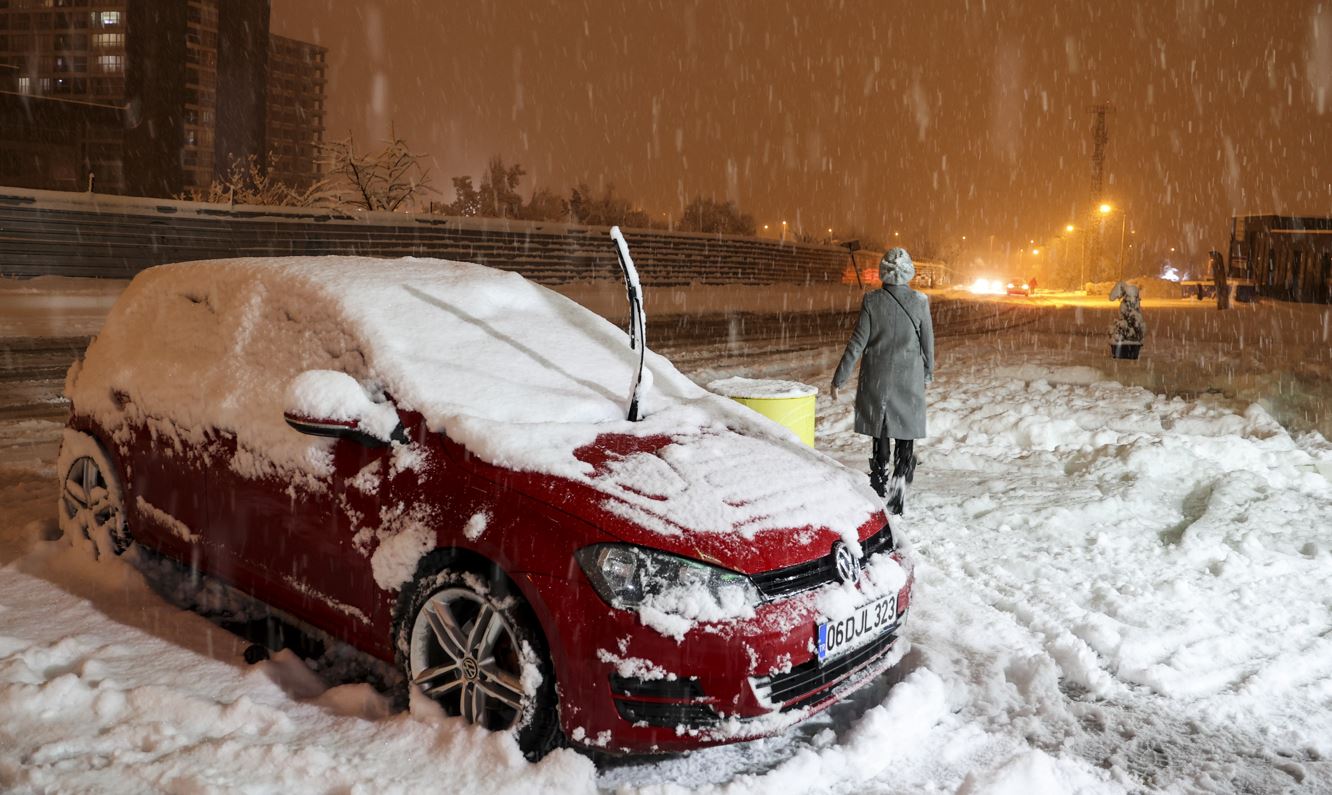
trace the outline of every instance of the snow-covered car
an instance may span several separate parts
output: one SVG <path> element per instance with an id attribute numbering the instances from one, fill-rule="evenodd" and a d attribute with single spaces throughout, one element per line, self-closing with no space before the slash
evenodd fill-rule
<path id="1" fill-rule="evenodd" d="M 770 734 L 826 707 L 888 667 L 910 597 L 911 572 L 881 506 L 858 475 L 802 444 L 780 426 L 696 386 L 660 356 L 647 352 L 639 422 L 626 420 L 627 393 L 641 356 L 619 328 L 556 293 L 509 272 L 433 259 L 292 258 L 183 263 L 147 269 L 132 281 L 66 383 L 73 410 L 58 464 L 64 534 L 104 556 L 142 545 L 231 584 L 284 614 L 400 667 L 410 685 L 475 724 L 512 731 L 532 758 L 563 742 L 617 753 L 675 751 Z"/>

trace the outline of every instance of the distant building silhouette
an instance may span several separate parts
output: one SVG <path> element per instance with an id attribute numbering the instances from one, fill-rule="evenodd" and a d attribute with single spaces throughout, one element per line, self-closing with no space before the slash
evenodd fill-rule
<path id="1" fill-rule="evenodd" d="M 324 133 L 325 48 L 269 34 L 269 0 L 9 0 L 0 3 L 0 185 L 67 190 L 87 190 L 92 172 L 96 191 L 166 197 L 207 186 L 236 160 L 254 156 L 264 163 L 272 152 L 275 172 L 285 182 L 302 188 L 317 178 L 316 153 Z"/>
<path id="2" fill-rule="evenodd" d="M 1260 295 L 1289 300 L 1332 304 L 1332 217 L 1303 217 L 1272 214 L 1237 216 L 1232 219 L 1227 270 L 1229 277 L 1251 281 Z"/>

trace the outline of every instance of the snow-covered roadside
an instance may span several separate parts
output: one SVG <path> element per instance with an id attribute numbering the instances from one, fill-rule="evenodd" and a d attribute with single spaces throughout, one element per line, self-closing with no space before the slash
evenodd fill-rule
<path id="1" fill-rule="evenodd" d="M 939 377 L 931 388 L 931 427 L 904 529 L 919 554 L 917 595 L 899 680 L 776 738 L 669 760 L 595 768 L 569 751 L 529 767 L 507 738 L 484 735 L 424 710 L 382 718 L 383 702 L 364 684 L 326 688 L 290 655 L 250 668 L 239 659 L 245 643 L 202 618 L 167 604 L 122 563 L 93 566 L 51 536 L 55 493 L 44 435 L 55 423 L 0 427 L 10 452 L 0 482 L 0 790 L 226 791 L 625 791 L 830 792 L 1325 791 L 1332 789 L 1332 589 L 1325 584 L 1332 527 L 1332 448 L 1318 435 L 1294 436 L 1236 395 L 1201 390 L 1171 400 L 1123 383 L 1136 371 L 1026 329 L 942 344 Z M 691 375 L 701 383 L 725 375 L 786 378 L 823 386 L 840 351 L 829 347 L 813 355 L 754 355 L 744 367 L 720 371 L 699 351 Z M 868 445 L 850 432 L 850 405 L 819 398 L 819 446 L 862 470 Z M 1189 354 L 1162 343 L 1157 353 L 1183 361 Z"/>

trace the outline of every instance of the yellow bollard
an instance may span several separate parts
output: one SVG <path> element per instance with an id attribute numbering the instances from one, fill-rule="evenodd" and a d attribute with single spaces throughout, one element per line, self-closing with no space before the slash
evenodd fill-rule
<path id="1" fill-rule="evenodd" d="M 793 431 L 803 443 L 813 448 L 815 440 L 815 408 L 817 388 L 799 382 L 732 377 L 708 383 L 708 390 L 729 398 L 756 411 Z"/>

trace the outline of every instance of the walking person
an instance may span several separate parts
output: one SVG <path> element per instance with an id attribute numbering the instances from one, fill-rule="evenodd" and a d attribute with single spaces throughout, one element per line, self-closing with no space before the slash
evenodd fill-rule
<path id="1" fill-rule="evenodd" d="M 847 382 L 858 358 L 861 363 L 855 402 L 855 432 L 873 437 L 873 451 L 870 460 L 870 483 L 878 495 L 886 498 L 890 514 L 903 513 L 906 489 L 913 479 L 915 464 L 914 441 L 926 437 L 925 385 L 933 380 L 934 344 L 928 297 L 908 286 L 916 271 L 908 251 L 895 247 L 886 252 L 879 265 L 883 287 L 866 295 L 856 324 L 832 380 L 831 395 L 836 402 L 841 387 Z M 891 457 L 892 475 L 887 475 Z"/>

